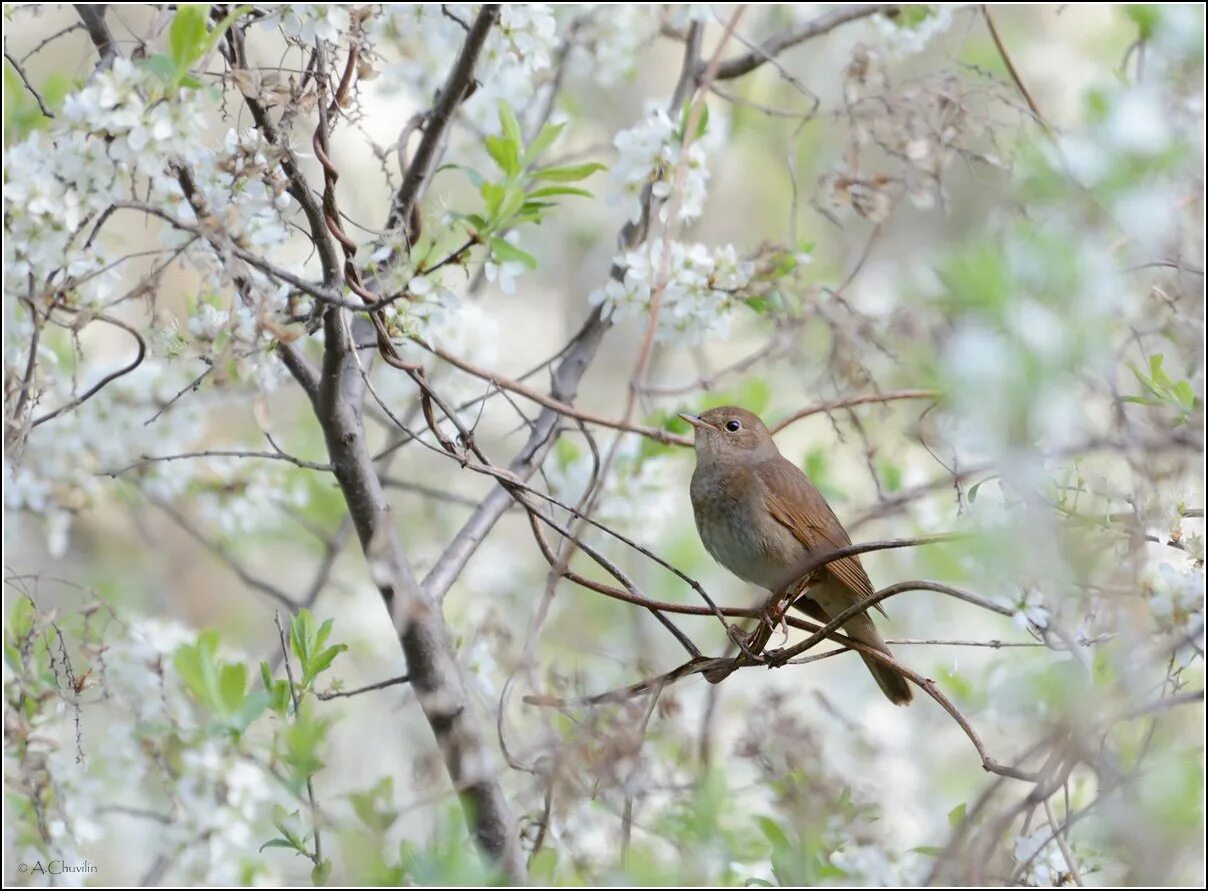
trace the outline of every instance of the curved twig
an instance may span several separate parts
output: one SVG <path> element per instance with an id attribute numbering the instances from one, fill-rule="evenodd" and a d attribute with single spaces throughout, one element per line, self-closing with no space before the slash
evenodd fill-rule
<path id="1" fill-rule="evenodd" d="M 32 421 L 29 426 L 30 430 L 51 420 L 63 413 L 79 406 L 97 394 L 106 386 L 115 380 L 133 371 L 140 366 L 146 356 L 146 343 L 140 333 L 131 326 L 112 316 L 98 312 L 93 318 L 122 329 L 134 337 L 138 345 L 137 355 L 131 363 L 107 375 L 82 395 L 60 407 Z"/>

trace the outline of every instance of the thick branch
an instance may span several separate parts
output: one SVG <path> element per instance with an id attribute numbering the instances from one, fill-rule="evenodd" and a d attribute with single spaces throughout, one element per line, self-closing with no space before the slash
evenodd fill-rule
<path id="1" fill-rule="evenodd" d="M 460 55 L 452 69 L 435 105 L 426 118 L 424 134 L 394 200 L 387 227 L 395 227 L 408 220 L 445 132 L 457 107 L 465 97 L 472 84 L 475 65 L 488 35 L 500 14 L 500 4 L 485 4 L 470 29 Z"/>

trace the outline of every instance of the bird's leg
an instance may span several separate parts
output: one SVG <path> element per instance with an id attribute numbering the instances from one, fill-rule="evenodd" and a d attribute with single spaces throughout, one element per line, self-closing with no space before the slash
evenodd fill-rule
<path id="1" fill-rule="evenodd" d="M 752 645 L 758 634 L 758 626 L 750 632 L 745 632 L 736 625 L 730 624 L 726 626 L 727 636 L 731 642 L 737 647 L 741 654 L 754 661 L 759 661 L 759 651 L 754 649 Z"/>
<path id="2" fill-rule="evenodd" d="M 743 654 L 756 661 L 760 661 L 762 652 L 769 640 L 775 625 L 765 615 L 748 635 L 741 635 L 741 640 L 734 640 Z"/>
<path id="3" fill-rule="evenodd" d="M 806 592 L 821 579 L 821 573 L 814 572 L 787 586 L 769 605 L 769 611 L 774 621 L 779 622 L 787 639 L 790 633 L 787 618 L 788 609 L 795 606 L 816 617 L 815 611 L 811 610 L 812 602 L 807 599 Z M 781 650 L 771 650 L 763 653 L 764 660 L 774 660 Z M 828 619 L 823 617 L 824 624 Z"/>
<path id="4" fill-rule="evenodd" d="M 811 577 L 790 585 L 770 598 L 766 603 L 756 626 L 748 633 L 744 633 L 735 625 L 727 625 L 727 635 L 743 656 L 755 663 L 767 662 L 765 649 L 773 633 L 778 626 L 783 627 L 787 637 L 788 628 L 785 616 L 788 608 L 796 599 L 802 589 L 811 582 Z M 704 673 L 705 678 L 711 683 L 718 683 L 734 671 L 735 667 L 725 666 Z"/>
<path id="5" fill-rule="evenodd" d="M 791 598 L 786 602 L 786 591 L 774 595 L 766 602 L 758 623 L 752 631 L 740 639 L 735 637 L 731 638 L 747 658 L 763 662 L 762 654 L 777 626 L 783 623 L 783 617 Z"/>

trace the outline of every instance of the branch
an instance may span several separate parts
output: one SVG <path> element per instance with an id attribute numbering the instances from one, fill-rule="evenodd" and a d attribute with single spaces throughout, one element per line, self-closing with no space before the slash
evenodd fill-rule
<path id="1" fill-rule="evenodd" d="M 299 605 L 283 591 L 279 588 L 254 576 L 220 544 L 208 538 L 199 531 L 182 515 L 166 502 L 156 499 L 149 499 L 150 503 L 156 506 L 166 514 L 184 531 L 214 554 L 246 585 L 267 595 L 293 613 L 297 611 Z"/>
<path id="2" fill-rule="evenodd" d="M 907 389 L 842 398 L 803 409 L 779 421 L 770 427 L 771 434 L 777 433 L 794 423 L 807 417 L 821 413 L 828 413 L 837 409 L 872 403 L 885 403 L 890 401 L 939 398 L 939 390 L 925 389 Z"/>
<path id="3" fill-rule="evenodd" d="M 316 697 L 323 702 L 339 698 L 347 698 L 370 692 L 388 688 L 394 686 L 407 683 L 411 680 L 407 674 L 347 691 L 332 691 L 324 693 L 317 693 Z"/>
<path id="4" fill-rule="evenodd" d="M 979 736 L 956 706 L 938 688 L 934 682 L 903 666 L 890 656 L 867 645 L 838 633 L 837 628 L 852 615 L 866 610 L 881 600 L 910 590 L 932 590 L 1001 612 L 1003 608 L 961 590 L 937 583 L 924 581 L 909 581 L 883 589 L 872 597 L 861 601 L 818 630 L 803 643 L 787 649 L 765 654 L 765 661 L 758 662 L 742 654 L 733 658 L 694 659 L 665 674 L 626 687 L 589 697 L 570 700 L 538 695 L 525 697 L 525 703 L 543 706 L 588 705 L 621 700 L 643 693 L 657 686 L 661 688 L 690 675 L 703 674 L 724 677 L 736 670 L 755 666 L 780 667 L 789 664 L 794 657 L 825 639 L 831 639 L 850 649 L 889 665 L 929 695 L 952 717 L 976 749 L 987 772 L 1034 783 L 1038 776 L 992 759 Z M 801 621 L 800 625 L 815 625 Z M 728 614 L 737 611 L 723 610 Z"/>
<path id="5" fill-rule="evenodd" d="M 93 73 L 110 68 L 118 55 L 116 43 L 105 19 L 107 4 L 75 4 L 73 5 L 100 57 Z"/>
<path id="6" fill-rule="evenodd" d="M 273 452 L 233 450 L 208 450 L 164 456 L 154 456 L 142 455 L 138 461 L 124 467 L 99 472 L 98 475 L 116 478 L 132 470 L 155 463 L 189 459 L 221 457 L 270 459 L 286 461 L 301 468 L 325 472 L 334 472 L 332 465 L 309 462 L 295 457 L 278 449 Z"/>
<path id="7" fill-rule="evenodd" d="M 4 51 L 4 57 L 10 64 L 16 72 L 26 89 L 34 98 L 43 116 L 53 119 L 56 116 L 49 110 L 42 97 L 32 84 L 23 68 L 16 58 L 10 54 L 5 44 Z"/>
<path id="8" fill-rule="evenodd" d="M 500 15 L 500 4 L 485 4 L 470 28 L 458 59 L 451 70 L 435 105 L 427 116 L 424 134 L 396 195 L 388 219 L 387 228 L 395 228 L 409 219 L 439 145 L 457 107 L 463 100 L 473 83 L 474 69 L 488 34 Z"/>
<path id="9" fill-rule="evenodd" d="M 137 343 L 137 355 L 129 364 L 107 375 L 82 395 L 60 407 L 30 422 L 29 430 L 51 420 L 61 414 L 79 406 L 94 396 L 110 383 L 138 368 L 144 360 L 146 353 L 146 344 L 144 339 L 134 328 L 112 316 L 102 313 L 95 313 L 93 317 L 98 320 L 120 328 L 134 337 Z"/>
<path id="10" fill-rule="evenodd" d="M 1002 60 L 1011 78 L 1036 120 L 1050 138 L 1054 137 L 1054 132 L 1040 111 L 1033 98 L 1021 78 L 1000 36 L 992 15 L 987 5 L 983 4 L 980 8 L 990 34 Z"/>
<path id="11" fill-rule="evenodd" d="M 748 53 L 723 62 L 717 68 L 714 80 L 728 80 L 742 76 L 766 63 L 785 50 L 818 36 L 825 34 L 843 24 L 896 9 L 897 4 L 876 4 L 872 5 L 854 4 L 837 8 L 822 14 L 799 28 L 776 35 Z M 704 77 L 704 65 L 699 70 L 698 81 Z"/>

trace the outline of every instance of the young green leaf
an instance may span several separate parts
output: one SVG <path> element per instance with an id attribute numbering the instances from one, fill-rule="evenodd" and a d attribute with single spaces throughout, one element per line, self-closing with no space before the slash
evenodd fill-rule
<path id="1" fill-rule="evenodd" d="M 527 167 L 547 150 L 553 144 L 564 129 L 565 124 L 546 125 L 528 147 L 523 156 L 522 166 Z"/>
<path id="2" fill-rule="evenodd" d="M 502 100 L 499 104 L 499 119 L 504 137 L 518 148 L 523 144 L 523 139 L 520 125 L 513 110 Z"/>
<path id="3" fill-rule="evenodd" d="M 205 41 L 207 34 L 207 21 L 209 10 L 209 4 L 179 4 L 169 30 L 169 45 L 172 59 L 179 74 L 183 74 L 205 51 Z"/>
<path id="4" fill-rule="evenodd" d="M 490 156 L 505 174 L 510 177 L 516 176 L 521 171 L 521 164 L 518 152 L 518 144 L 510 140 L 494 136 L 486 136 L 485 145 Z"/>
<path id="5" fill-rule="evenodd" d="M 542 168 L 533 172 L 533 179 L 559 182 L 575 182 L 586 178 L 598 171 L 606 169 L 605 165 L 597 162 L 589 162 L 580 164 Z"/>
<path id="6" fill-rule="evenodd" d="M 955 828 L 959 826 L 965 821 L 966 813 L 966 804 L 962 802 L 951 810 L 948 814 L 948 820 L 950 827 Z"/>
<path id="7" fill-rule="evenodd" d="M 528 193 L 528 198 L 536 198 L 562 196 L 574 196 L 590 198 L 594 197 L 594 194 L 584 189 L 568 186 L 549 186 L 534 190 Z"/>
<path id="8" fill-rule="evenodd" d="M 530 254 L 501 238 L 492 237 L 489 241 L 493 257 L 503 262 L 513 261 L 523 263 L 528 269 L 535 269 L 538 261 Z"/>

